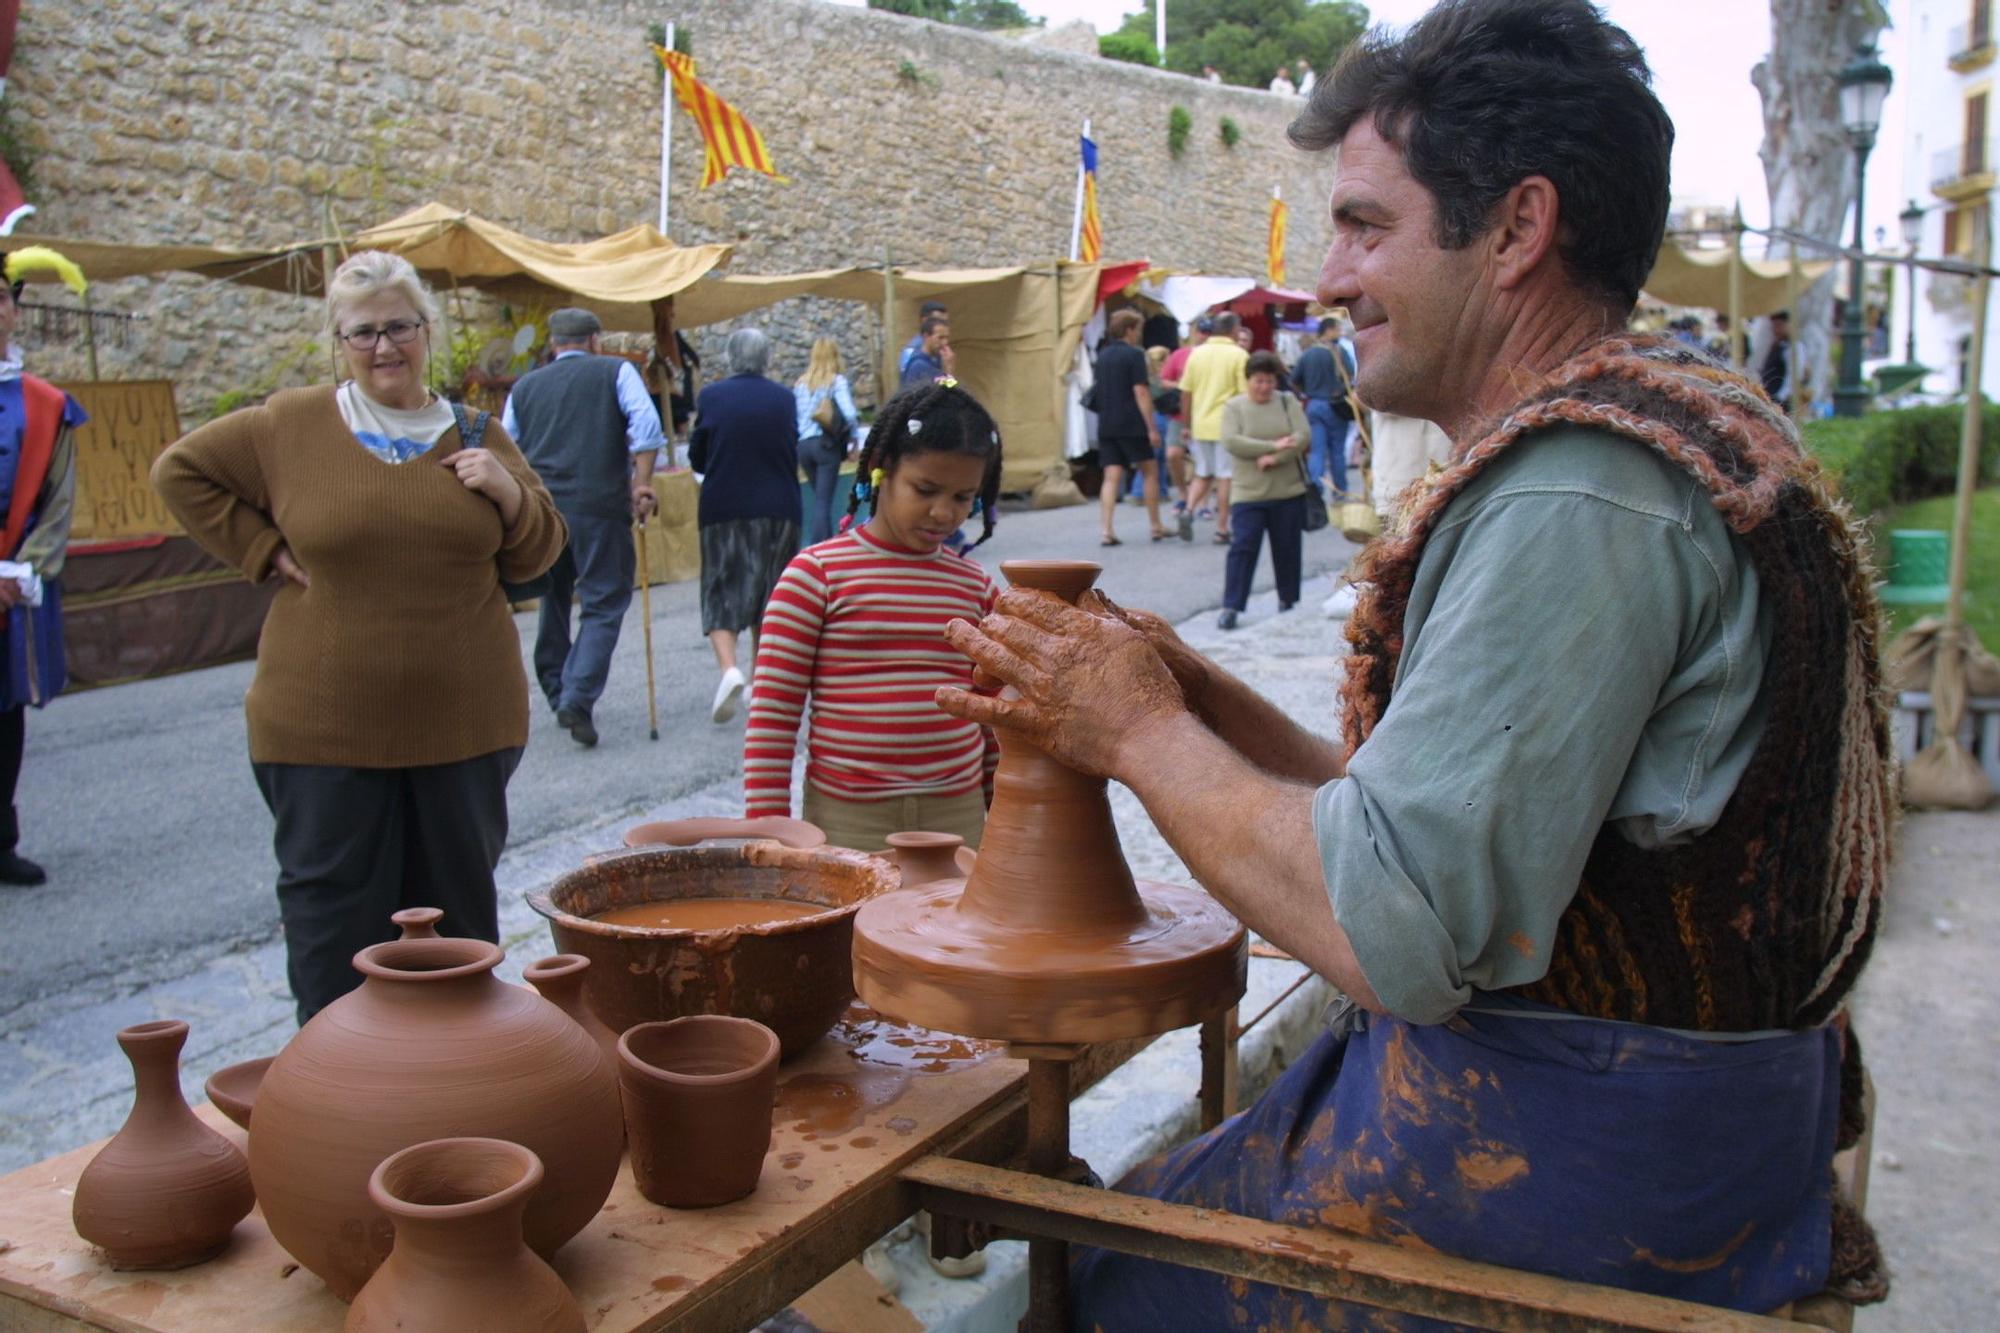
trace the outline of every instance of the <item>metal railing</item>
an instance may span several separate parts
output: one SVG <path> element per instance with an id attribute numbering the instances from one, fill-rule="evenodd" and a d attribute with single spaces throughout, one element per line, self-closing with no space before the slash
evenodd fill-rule
<path id="1" fill-rule="evenodd" d="M 1951 29 L 1948 47 L 1948 60 L 1955 63 L 1992 48 L 1994 44 L 1990 0 L 1980 0 L 1973 8 L 1971 22 Z"/>
<path id="2" fill-rule="evenodd" d="M 1993 172 L 2000 159 L 2000 141 L 1990 138 L 1969 141 L 1934 153 L 1930 180 L 1932 191 L 1943 192 L 1973 177 Z"/>

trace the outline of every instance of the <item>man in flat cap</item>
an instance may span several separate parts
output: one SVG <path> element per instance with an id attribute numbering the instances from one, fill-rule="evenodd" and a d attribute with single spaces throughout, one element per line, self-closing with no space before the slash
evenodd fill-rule
<path id="1" fill-rule="evenodd" d="M 549 490 L 570 529 L 570 544 L 550 571 L 551 589 L 541 600 L 539 629 L 533 656 L 536 675 L 558 721 L 580 745 L 594 746 L 599 738 L 591 716 L 604 687 L 634 583 L 636 562 L 629 524 L 652 513 L 658 505 L 651 483 L 657 452 L 665 443 L 658 413 L 636 366 L 623 358 L 601 355 L 599 318 L 588 310 L 564 307 L 548 319 L 553 362 L 520 378 L 505 405 L 502 424 Z M 572 599 L 581 605 L 575 642 L 569 631 Z"/>

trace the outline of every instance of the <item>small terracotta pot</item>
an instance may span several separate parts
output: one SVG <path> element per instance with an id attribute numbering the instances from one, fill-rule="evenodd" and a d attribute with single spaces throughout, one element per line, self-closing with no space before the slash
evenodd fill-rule
<path id="1" fill-rule="evenodd" d="M 444 915 L 441 909 L 430 907 L 407 908 L 391 914 L 391 921 L 402 929 L 400 938 L 405 940 L 438 938 L 437 924 Z"/>
<path id="2" fill-rule="evenodd" d="M 698 818 L 649 822 L 629 828 L 622 839 L 627 848 L 654 846 L 692 846 L 708 842 L 774 841 L 791 848 L 809 849 L 826 845 L 826 834 L 817 826 L 808 822 L 784 817 L 760 817 L 745 819 L 721 818 Z"/>
<path id="3" fill-rule="evenodd" d="M 430 1140 L 394 1153 L 375 1168 L 368 1182 L 369 1197 L 395 1225 L 393 1250 L 352 1302 L 344 1327 L 348 1333 L 397 1329 L 506 1329 L 526 1333 L 582 1333 L 586 1325 L 575 1299 L 553 1269 L 529 1249 L 523 1238 L 523 1214 L 545 1175 L 541 1160 L 529 1149 L 505 1140 L 471 1137 Z"/>
<path id="4" fill-rule="evenodd" d="M 205 1090 L 210 1102 L 230 1120 L 241 1128 L 248 1129 L 255 1100 L 264 1077 L 276 1056 L 267 1057 L 231 1065 L 216 1071 L 205 1083 Z"/>
<path id="5" fill-rule="evenodd" d="M 902 871 L 902 887 L 909 887 L 938 880 L 962 878 L 965 873 L 958 868 L 957 853 L 963 848 L 964 840 L 961 836 L 947 833 L 911 831 L 888 834 L 886 838 L 891 857 Z"/>
<path id="6" fill-rule="evenodd" d="M 615 1071 L 618 1060 L 618 1035 L 598 1019 L 588 1005 L 584 991 L 584 976 L 592 964 L 589 958 L 579 954 L 558 954 L 537 961 L 524 970 L 524 979 L 541 995 L 566 1013 L 597 1042 Z"/>
<path id="7" fill-rule="evenodd" d="M 196 1118 L 180 1092 L 179 1057 L 189 1031 L 187 1023 L 172 1020 L 140 1024 L 120 1031 L 116 1038 L 133 1066 L 136 1094 L 127 1122 L 84 1169 L 75 1189 L 72 1213 L 78 1235 L 105 1250 L 113 1267 L 123 1269 L 173 1269 L 207 1260 L 226 1246 L 234 1226 L 248 1214 L 255 1202 L 248 1165 L 241 1150 Z"/>
<path id="8" fill-rule="evenodd" d="M 754 1020 L 714 1015 L 700 1015 L 634 1026 L 619 1039 L 620 1086 L 635 1178 L 641 1194 L 652 1202 L 676 1208 L 709 1207 L 742 1198 L 755 1189 L 771 1139 L 779 1050 L 776 1033 Z"/>

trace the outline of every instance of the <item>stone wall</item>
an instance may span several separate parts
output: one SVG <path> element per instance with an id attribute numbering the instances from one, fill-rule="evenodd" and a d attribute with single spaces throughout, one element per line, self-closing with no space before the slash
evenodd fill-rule
<path id="1" fill-rule="evenodd" d="M 1088 116 L 1098 143 L 1107 258 L 1140 257 L 1191 271 L 1263 274 L 1266 204 L 1273 184 L 1293 203 L 1288 265 L 1292 285 L 1308 285 L 1323 249 L 1331 162 L 1292 150 L 1282 135 L 1298 101 L 818 0 L 686 0 L 671 9 L 616 0 L 445 0 L 419 5 L 371 0 L 262 0 L 250 6 L 171 0 L 45 0 L 26 6 L 6 96 L 36 159 L 36 232 L 101 240 L 260 246 L 358 229 L 433 198 L 547 239 L 578 240 L 657 218 L 660 82 L 646 44 L 647 24 L 670 12 L 688 36 L 702 76 L 758 125 L 789 185 L 742 171 L 699 191 L 701 152 L 691 121 L 676 111 L 670 231 L 679 241 L 734 243 L 733 272 L 761 273 L 869 262 L 947 268 L 1030 263 L 1068 252 L 1079 124 Z M 219 397 L 326 378 L 332 365 L 310 301 L 179 278 L 100 286 L 95 302 L 145 316 L 128 348 L 103 350 L 105 377 L 174 377 L 189 421 L 205 417 Z M 869 365 L 872 319 L 844 303 L 794 302 L 759 317 L 779 341 L 774 374 L 796 375 L 815 332 L 839 332 L 852 368 Z M 55 376 L 82 374 L 80 345 L 38 346 L 28 337 L 30 363 Z M 1194 119 L 1183 156 L 1168 153 L 1168 110 L 1179 103 Z M 1219 137 L 1224 116 L 1243 132 L 1233 149 Z"/>

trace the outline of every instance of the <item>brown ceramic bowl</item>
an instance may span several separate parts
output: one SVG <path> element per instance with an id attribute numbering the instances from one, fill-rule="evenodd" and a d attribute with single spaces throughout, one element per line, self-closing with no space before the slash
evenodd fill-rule
<path id="1" fill-rule="evenodd" d="M 805 821 L 779 817 L 760 817 L 752 819 L 704 818 L 648 822 L 628 829 L 622 838 L 626 847 L 666 846 L 687 847 L 714 840 L 772 840 L 788 847 L 808 849 L 825 845 L 828 839 L 820 828 Z"/>
<path id="2" fill-rule="evenodd" d="M 235 1124 L 247 1130 L 250 1124 L 253 1105 L 264 1076 L 276 1057 L 271 1056 L 228 1066 L 216 1071 L 204 1084 L 209 1101 Z"/>
<path id="3" fill-rule="evenodd" d="M 693 1014 L 723 1014 L 757 1020 L 776 1031 L 786 1060 L 807 1049 L 828 1031 L 852 998 L 852 917 L 866 899 L 898 886 L 898 872 L 885 860 L 838 848 L 798 849 L 763 843 L 643 849 L 597 858 L 527 899 L 549 922 L 557 951 L 591 958 L 584 989 L 590 1010 L 612 1031 Z M 619 925 L 591 919 L 607 911 L 657 902 L 699 898 L 772 898 L 819 905 L 826 910 L 741 930 L 715 931 Z"/>

